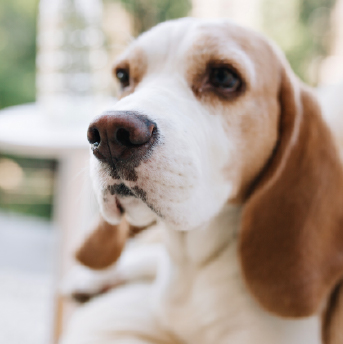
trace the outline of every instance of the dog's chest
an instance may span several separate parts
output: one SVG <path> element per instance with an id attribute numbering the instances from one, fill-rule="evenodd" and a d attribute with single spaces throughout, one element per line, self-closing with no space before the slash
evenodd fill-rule
<path id="1" fill-rule="evenodd" d="M 320 344 L 319 320 L 315 317 L 303 320 L 287 320 L 272 316 L 264 311 L 251 297 L 243 281 L 237 254 L 237 243 L 235 239 L 229 246 L 222 250 L 210 261 L 198 266 L 186 261 L 181 264 L 176 264 L 170 257 L 166 257 L 158 276 L 156 287 L 158 296 L 156 305 L 159 318 L 167 328 L 186 343 L 209 344 L 218 343 L 253 344 Z"/>

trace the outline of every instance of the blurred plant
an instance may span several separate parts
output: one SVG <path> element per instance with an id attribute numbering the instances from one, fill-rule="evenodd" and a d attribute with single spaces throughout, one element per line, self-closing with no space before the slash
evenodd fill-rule
<path id="1" fill-rule="evenodd" d="M 35 41 L 36 29 L 36 17 L 38 0 L 6 0 L 0 2 L 0 108 L 17 104 L 34 101 L 35 97 L 35 59 L 36 45 Z"/>
<path id="2" fill-rule="evenodd" d="M 121 2 L 128 12 L 133 16 L 134 30 L 134 34 L 137 35 L 144 31 L 149 29 L 160 22 L 171 19 L 175 19 L 181 17 L 187 16 L 191 8 L 191 0 L 105 0 L 108 1 L 114 1 Z"/>
<path id="3" fill-rule="evenodd" d="M 278 43 L 286 55 L 294 71 L 306 82 L 315 85 L 318 83 L 318 71 L 320 63 L 325 56 L 328 55 L 331 41 L 330 20 L 331 11 L 335 3 L 335 0 L 290 0 L 286 1 L 262 0 L 262 8 L 263 28 L 266 34 Z"/>
<path id="4" fill-rule="evenodd" d="M 54 160 L 38 159 L 34 159 L 8 155 L 0 154 L 0 210 L 15 212 L 43 217 L 49 219 L 52 214 L 52 206 L 54 185 L 54 181 L 57 165 Z"/>
<path id="5" fill-rule="evenodd" d="M 35 82 L 36 33 L 36 20 L 39 0 L 6 0 L 0 2 L 0 108 L 35 101 Z M 52 201 L 53 175 L 55 168 L 55 162 L 48 160 L 22 158 L 4 155 L 0 154 L 0 209 L 19 212 L 49 218 L 52 210 Z"/>

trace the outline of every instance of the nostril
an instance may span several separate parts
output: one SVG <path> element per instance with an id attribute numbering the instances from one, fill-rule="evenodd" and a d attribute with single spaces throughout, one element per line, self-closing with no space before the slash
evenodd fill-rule
<path id="1" fill-rule="evenodd" d="M 97 147 L 98 146 L 100 145 L 101 139 L 100 134 L 97 128 L 93 127 L 88 130 L 87 136 L 89 143 Z"/>
<path id="2" fill-rule="evenodd" d="M 131 147 L 135 145 L 130 141 L 130 132 L 127 130 L 123 128 L 119 128 L 116 133 L 116 140 L 121 144 L 127 147 Z"/>
<path id="3" fill-rule="evenodd" d="M 149 142 L 153 135 L 156 131 L 156 126 L 153 124 L 148 126 L 138 125 L 129 125 L 126 127 L 120 127 L 116 130 L 115 134 L 115 138 L 118 143 L 124 146 L 129 148 L 138 147 L 143 145 Z"/>
<path id="4" fill-rule="evenodd" d="M 151 136 L 152 136 L 156 135 L 157 131 L 157 127 L 153 124 L 151 132 Z"/>

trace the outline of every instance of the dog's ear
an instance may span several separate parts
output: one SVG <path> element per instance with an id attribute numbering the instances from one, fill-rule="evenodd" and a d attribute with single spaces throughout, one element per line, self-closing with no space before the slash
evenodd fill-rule
<path id="1" fill-rule="evenodd" d="M 248 287 L 254 296 L 265 309 L 281 316 L 290 317 L 301 317 L 313 314 L 322 308 L 343 275 L 343 177 L 341 164 L 330 133 L 322 119 L 320 109 L 313 95 L 301 84 L 288 67 L 283 67 L 279 93 L 280 109 L 280 119 L 279 140 L 272 157 L 256 182 L 246 202 L 243 210 L 239 252 L 244 276 Z"/>
<path id="2" fill-rule="evenodd" d="M 123 219 L 119 225 L 112 225 L 107 222 L 101 217 L 96 227 L 85 240 L 82 245 L 77 251 L 75 256 L 78 261 L 82 264 L 93 269 L 103 269 L 114 263 L 120 256 L 127 240 L 129 236 L 129 231 L 130 231 L 128 223 Z"/>
<path id="3" fill-rule="evenodd" d="M 148 228 L 150 226 L 139 227 L 130 225 L 126 220 L 124 215 L 119 225 L 112 225 L 107 222 L 101 216 L 96 226 L 80 247 L 76 252 L 75 257 L 77 261 L 86 266 L 93 269 L 103 269 L 108 267 L 117 261 L 121 254 L 125 246 L 127 240 L 131 237 L 133 237 L 142 231 Z"/>

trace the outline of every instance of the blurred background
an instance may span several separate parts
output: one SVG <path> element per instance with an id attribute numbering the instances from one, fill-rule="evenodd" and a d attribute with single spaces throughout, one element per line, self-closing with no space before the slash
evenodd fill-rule
<path id="1" fill-rule="evenodd" d="M 340 116 L 343 106 L 338 104 L 343 95 L 343 0 L 92 0 L 2 0 L 0 4 L 0 301 L 0 342 L 9 344 L 20 343 L 51 343 L 61 330 L 58 320 L 61 310 L 55 298 L 56 283 L 66 263 L 61 263 L 61 255 L 73 248 L 69 244 L 67 251 L 61 247 L 75 227 L 86 227 L 88 221 L 80 219 L 92 206 L 83 201 L 92 197 L 79 191 L 85 181 L 79 182 L 87 173 L 87 145 L 85 136 L 88 119 L 116 95 L 116 85 L 111 76 L 111 63 L 133 38 L 161 21 L 187 16 L 214 18 L 228 18 L 262 32 L 278 43 L 284 51 L 294 70 L 303 81 L 317 88 L 329 119 Z"/>

